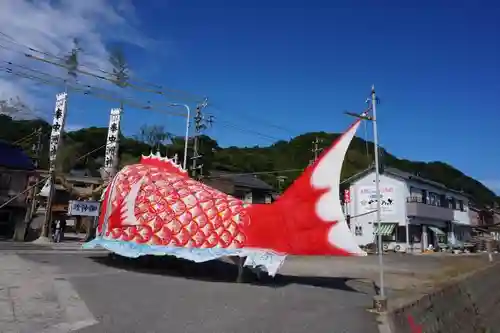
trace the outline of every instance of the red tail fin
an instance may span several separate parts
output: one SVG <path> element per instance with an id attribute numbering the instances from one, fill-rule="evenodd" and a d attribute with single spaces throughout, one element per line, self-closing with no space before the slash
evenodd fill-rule
<path id="1" fill-rule="evenodd" d="M 345 221 L 340 202 L 339 191 L 340 175 L 343 162 L 348 147 L 361 121 L 358 120 L 344 133 L 310 166 L 298 178 L 275 203 L 268 205 L 254 205 L 249 208 L 249 224 L 246 231 L 247 241 L 245 245 L 250 247 L 272 249 L 278 252 L 296 255 L 365 255 L 357 245 Z"/>

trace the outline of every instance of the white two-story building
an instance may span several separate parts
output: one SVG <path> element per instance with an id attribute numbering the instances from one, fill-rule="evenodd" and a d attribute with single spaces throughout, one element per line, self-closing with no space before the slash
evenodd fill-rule
<path id="1" fill-rule="evenodd" d="M 469 200 L 465 194 L 448 188 L 442 184 L 405 172 L 392 168 L 386 168 L 380 176 L 381 212 L 381 223 L 380 228 L 376 222 L 376 211 L 375 170 L 371 168 L 355 175 L 348 180 L 350 202 L 345 204 L 346 214 L 350 215 L 350 228 L 360 246 L 376 243 L 376 237 L 381 233 L 385 249 L 400 251 L 427 249 L 431 244 L 434 248 L 445 246 L 460 247 L 470 239 L 471 223 L 468 211 Z"/>

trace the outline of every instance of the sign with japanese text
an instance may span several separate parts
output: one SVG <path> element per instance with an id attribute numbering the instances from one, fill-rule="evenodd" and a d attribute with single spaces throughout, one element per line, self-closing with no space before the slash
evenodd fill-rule
<path id="1" fill-rule="evenodd" d="M 86 216 L 97 217 L 99 214 L 99 210 L 100 206 L 99 202 L 93 201 L 82 201 L 72 200 L 69 202 L 68 211 L 68 215 L 73 216 Z"/>
<path id="2" fill-rule="evenodd" d="M 119 134 L 120 124 L 122 109 L 118 108 L 113 108 L 115 109 L 111 109 L 110 116 L 106 146 L 104 168 L 109 170 L 117 166 L 116 165 L 119 145 Z"/>
<path id="3" fill-rule="evenodd" d="M 56 95 L 56 101 L 54 115 L 52 125 L 52 129 L 49 144 L 49 159 L 50 169 L 52 172 L 55 168 L 55 164 L 57 157 L 57 153 L 60 145 L 61 137 L 64 128 L 66 116 L 67 106 L 67 93 L 61 93 Z"/>

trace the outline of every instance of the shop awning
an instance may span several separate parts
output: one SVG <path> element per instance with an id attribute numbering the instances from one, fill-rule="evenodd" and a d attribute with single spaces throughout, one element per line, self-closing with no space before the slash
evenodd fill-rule
<path id="1" fill-rule="evenodd" d="M 395 223 L 382 223 L 379 227 L 377 224 L 374 233 L 376 235 L 387 236 L 392 235 L 397 224 Z"/>
<path id="2" fill-rule="evenodd" d="M 445 232 L 438 228 L 433 226 L 429 226 L 427 227 L 437 235 L 443 236 L 446 235 Z"/>

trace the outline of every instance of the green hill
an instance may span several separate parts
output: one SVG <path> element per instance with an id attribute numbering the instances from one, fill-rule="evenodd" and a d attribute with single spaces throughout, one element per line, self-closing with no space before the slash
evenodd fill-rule
<path id="1" fill-rule="evenodd" d="M 221 148 L 211 137 L 205 136 L 200 137 L 200 151 L 203 156 L 204 170 L 222 170 L 243 173 L 301 169 L 308 164 L 312 156 L 311 149 L 312 141 L 318 136 L 322 141 L 322 149 L 332 142 L 339 134 L 318 132 L 302 134 L 288 141 L 279 141 L 267 147 L 235 147 Z M 475 198 L 478 203 L 487 204 L 500 203 L 500 198 L 481 183 L 444 162 L 417 162 L 400 159 L 381 149 L 381 159 L 385 166 L 401 169 L 441 183 L 455 190 L 461 190 Z M 106 141 L 107 128 L 90 127 L 65 134 L 63 147 L 61 148 L 59 166 L 62 171 L 67 171 L 73 168 L 86 168 L 96 173 L 103 161 L 104 149 L 99 149 Z M 152 145 L 159 147 L 162 154 L 172 156 L 177 153 L 182 158 L 184 139 L 172 136 L 167 144 L 160 143 L 169 135 L 138 135 L 141 137 L 133 138 L 121 137 L 120 150 L 121 165 L 137 162 L 141 154 L 149 154 Z M 47 150 L 50 125 L 41 120 L 14 120 L 7 116 L 0 114 L 0 138 L 12 142 L 20 140 L 20 145 L 29 153 L 36 137 L 22 140 L 40 126 L 44 134 L 43 141 L 43 150 L 39 167 L 46 168 L 48 163 Z M 372 163 L 374 157 L 366 155 L 366 141 L 356 137 L 350 146 L 342 172 L 342 178 L 348 177 L 364 169 Z M 287 171 L 289 172 L 259 174 L 259 177 L 273 185 L 277 185 L 276 176 L 286 176 L 285 187 L 299 175 L 301 171 Z M 85 158 L 78 160 L 78 158 L 93 150 L 97 150 Z M 368 141 L 368 151 L 373 153 L 373 144 Z M 157 132 L 161 132 L 162 128 L 156 128 Z"/>

